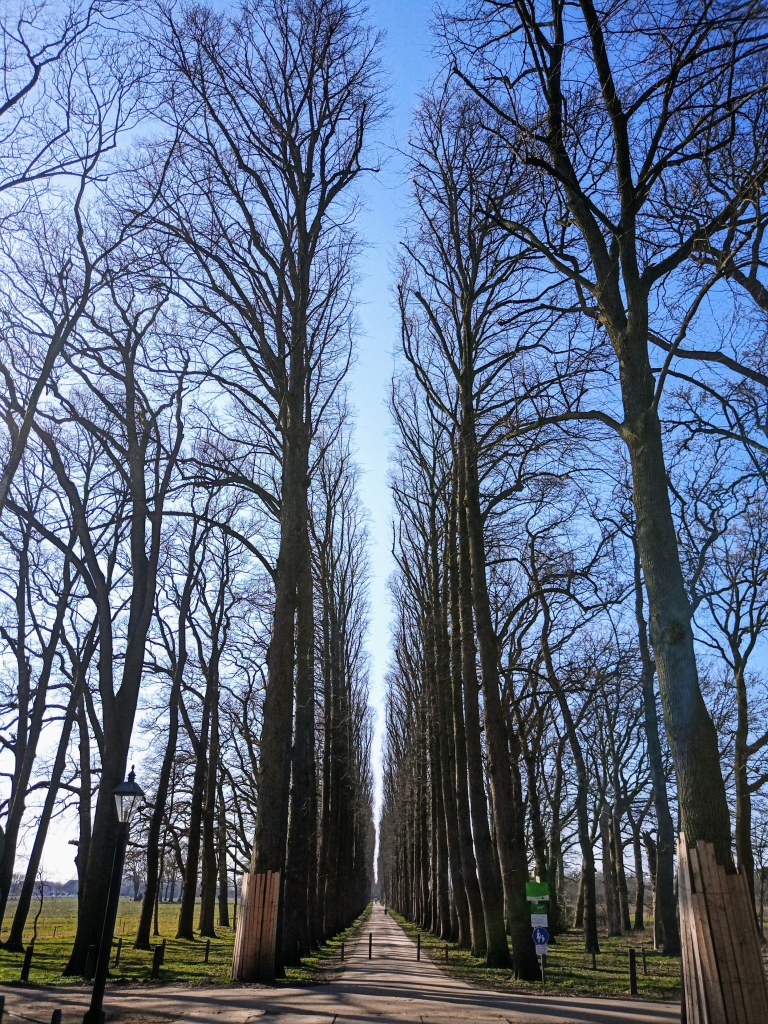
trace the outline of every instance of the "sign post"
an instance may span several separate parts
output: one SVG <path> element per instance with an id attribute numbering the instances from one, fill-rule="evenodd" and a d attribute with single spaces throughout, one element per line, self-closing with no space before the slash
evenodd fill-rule
<path id="1" fill-rule="evenodd" d="M 548 882 L 526 882 L 526 897 L 530 904 L 531 914 L 531 924 L 533 931 L 533 938 L 537 954 L 543 957 L 547 955 L 549 938 L 548 925 L 548 913 L 549 891 Z"/>

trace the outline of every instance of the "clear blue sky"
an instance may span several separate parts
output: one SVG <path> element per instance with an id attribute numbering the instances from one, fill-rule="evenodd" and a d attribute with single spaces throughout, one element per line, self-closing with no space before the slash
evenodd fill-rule
<path id="1" fill-rule="evenodd" d="M 371 701 L 377 716 L 374 761 L 378 789 L 380 781 L 380 746 L 384 723 L 384 677 L 388 663 L 390 611 L 387 583 L 393 564 L 390 552 L 392 509 L 387 479 L 390 425 L 386 402 L 398 337 L 398 324 L 393 302 L 391 266 L 407 207 L 407 187 L 402 160 L 395 147 L 405 145 L 412 111 L 433 70 L 429 27 L 433 3 L 422 0 L 370 0 L 371 21 L 387 33 L 383 58 L 390 77 L 392 113 L 381 131 L 381 141 L 386 150 L 387 162 L 382 171 L 365 185 L 367 202 L 359 228 L 368 244 L 359 292 L 360 314 L 363 330 L 351 383 L 351 399 L 356 411 L 357 458 L 362 470 L 361 497 L 370 514 L 370 551 L 372 568 L 370 641 L 371 667 Z"/>

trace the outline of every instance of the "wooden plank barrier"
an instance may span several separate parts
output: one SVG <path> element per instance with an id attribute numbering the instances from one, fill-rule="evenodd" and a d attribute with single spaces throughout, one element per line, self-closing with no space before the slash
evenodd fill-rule
<path id="1" fill-rule="evenodd" d="M 768 983 L 754 920 L 754 911 L 744 874 L 729 874 L 716 862 L 713 845 L 704 841 L 690 846 L 682 832 L 678 842 L 678 872 L 682 957 L 684 1019 L 690 1024 L 766 1024 L 768 1020 Z"/>
<path id="2" fill-rule="evenodd" d="M 267 872 L 263 874 L 243 873 L 240 904 L 233 956 L 232 979 L 237 981 L 269 983 L 274 981 L 274 968 L 280 882 L 280 872 Z"/>

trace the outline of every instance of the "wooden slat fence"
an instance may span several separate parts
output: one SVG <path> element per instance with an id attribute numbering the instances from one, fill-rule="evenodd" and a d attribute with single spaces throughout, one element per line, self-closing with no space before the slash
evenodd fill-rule
<path id="1" fill-rule="evenodd" d="M 237 926 L 233 958 L 232 979 L 237 981 L 271 983 L 274 979 L 275 951 L 280 883 L 280 872 L 267 872 L 263 874 L 244 873 L 242 882 L 240 911 Z"/>
<path id="2" fill-rule="evenodd" d="M 768 1024 L 768 985 L 747 884 L 744 874 L 728 874 L 716 861 L 712 844 L 703 841 L 691 846 L 681 832 L 678 844 L 678 873 L 682 951 L 683 991 L 683 1018 L 689 1024 Z"/>

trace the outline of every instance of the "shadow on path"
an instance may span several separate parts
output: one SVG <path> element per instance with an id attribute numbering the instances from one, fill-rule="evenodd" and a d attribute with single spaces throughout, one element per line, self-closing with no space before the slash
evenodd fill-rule
<path id="1" fill-rule="evenodd" d="M 414 944 L 379 904 L 374 907 L 369 927 L 347 955 L 341 977 L 329 984 L 310 987 L 270 989 L 253 986 L 196 990 L 180 986 L 109 988 L 106 996 L 107 1024 L 170 1024 L 173 1020 L 200 1024 L 255 1024 L 262 1018 L 272 1024 L 424 1024 L 592 1024 L 677 1024 L 680 1017 L 680 1004 L 570 997 L 515 995 L 481 990 L 443 974 L 426 956 L 417 963 Z M 28 992 L 3 985 L 7 1009 L 48 1021 L 53 1008 L 62 1006 L 64 1024 L 80 1024 L 90 993 L 85 988 L 53 988 Z M 373 933 L 373 957 L 368 959 L 369 933 Z"/>

